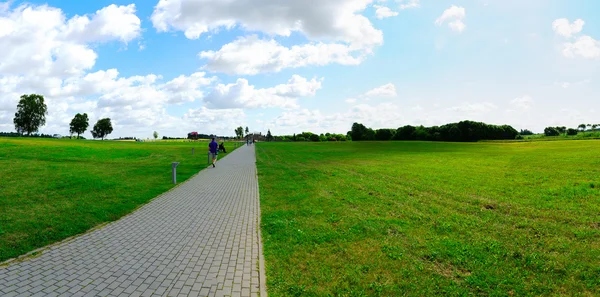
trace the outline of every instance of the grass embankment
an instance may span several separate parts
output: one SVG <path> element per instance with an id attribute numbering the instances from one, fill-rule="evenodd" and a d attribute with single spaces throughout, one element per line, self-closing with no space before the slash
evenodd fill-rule
<path id="1" fill-rule="evenodd" d="M 564 295 L 599 296 L 600 290 L 600 140 L 509 143 L 445 143 L 423 142 L 315 143 L 261 143 L 257 145 L 258 171 L 261 197 L 262 225 L 269 296 L 381 296 L 488 295 L 499 296 Z"/>
<path id="2" fill-rule="evenodd" d="M 546 136 L 543 134 L 537 134 L 524 136 L 524 139 L 521 141 L 541 141 L 564 140 L 572 140 L 595 139 L 600 139 L 600 131 L 591 131 L 587 132 L 580 132 L 576 135 L 570 135 L 562 134 L 558 136 Z"/>
<path id="3" fill-rule="evenodd" d="M 173 187 L 171 169 L 171 162 L 181 162 L 177 168 L 177 182 L 181 183 L 207 166 L 207 143 L 179 143 L 167 142 L 145 143 L 128 142 L 11 138 L 0 138 L 0 262 L 46 245 L 83 232 L 99 224 L 117 219 Z M 225 147 L 230 151 L 234 149 L 233 144 L 227 143 Z M 190 152 L 194 146 L 195 156 Z M 220 159 L 225 155 L 219 154 Z"/>

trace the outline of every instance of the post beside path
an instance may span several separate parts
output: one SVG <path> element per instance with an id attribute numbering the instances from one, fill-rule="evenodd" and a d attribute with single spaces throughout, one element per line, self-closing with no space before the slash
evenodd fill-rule
<path id="1" fill-rule="evenodd" d="M 179 162 L 173 162 L 172 165 L 172 178 L 173 184 L 176 184 L 176 168 L 179 164 Z"/>

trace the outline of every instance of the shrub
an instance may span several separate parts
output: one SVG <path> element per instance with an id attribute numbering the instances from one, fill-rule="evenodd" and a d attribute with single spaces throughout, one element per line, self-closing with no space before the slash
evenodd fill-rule
<path id="1" fill-rule="evenodd" d="M 544 130 L 544 134 L 547 136 L 559 136 L 560 134 L 560 132 L 554 127 L 546 127 Z"/>
<path id="2" fill-rule="evenodd" d="M 525 130 L 521 130 L 519 134 L 522 135 L 531 135 L 535 134 L 531 131 L 527 129 L 523 129 Z"/>
<path id="3" fill-rule="evenodd" d="M 523 136 L 519 134 L 520 135 L 518 135 L 514 138 L 517 140 L 521 140 L 525 138 Z"/>

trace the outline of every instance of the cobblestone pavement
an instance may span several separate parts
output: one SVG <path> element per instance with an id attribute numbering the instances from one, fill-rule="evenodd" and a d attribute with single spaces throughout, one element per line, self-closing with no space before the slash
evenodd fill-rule
<path id="1" fill-rule="evenodd" d="M 258 296 L 265 281 L 259 272 L 259 267 L 262 249 L 259 237 L 259 203 L 254 146 L 243 146 L 216 163 L 218 167 L 205 169 L 191 179 L 157 198 L 133 213 L 104 227 L 46 249 L 41 255 L 0 267 L 0 296 L 6 297 L 13 296 Z"/>

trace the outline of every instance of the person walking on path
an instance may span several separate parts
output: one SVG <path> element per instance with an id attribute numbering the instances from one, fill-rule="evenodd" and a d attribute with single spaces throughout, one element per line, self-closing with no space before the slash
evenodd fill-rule
<path id="1" fill-rule="evenodd" d="M 212 164 L 213 168 L 216 167 L 215 164 L 217 157 L 218 151 L 217 153 L 218 146 L 217 141 L 216 143 L 214 136 L 208 146 L 209 148 L 209 152 L 212 156 Z"/>

